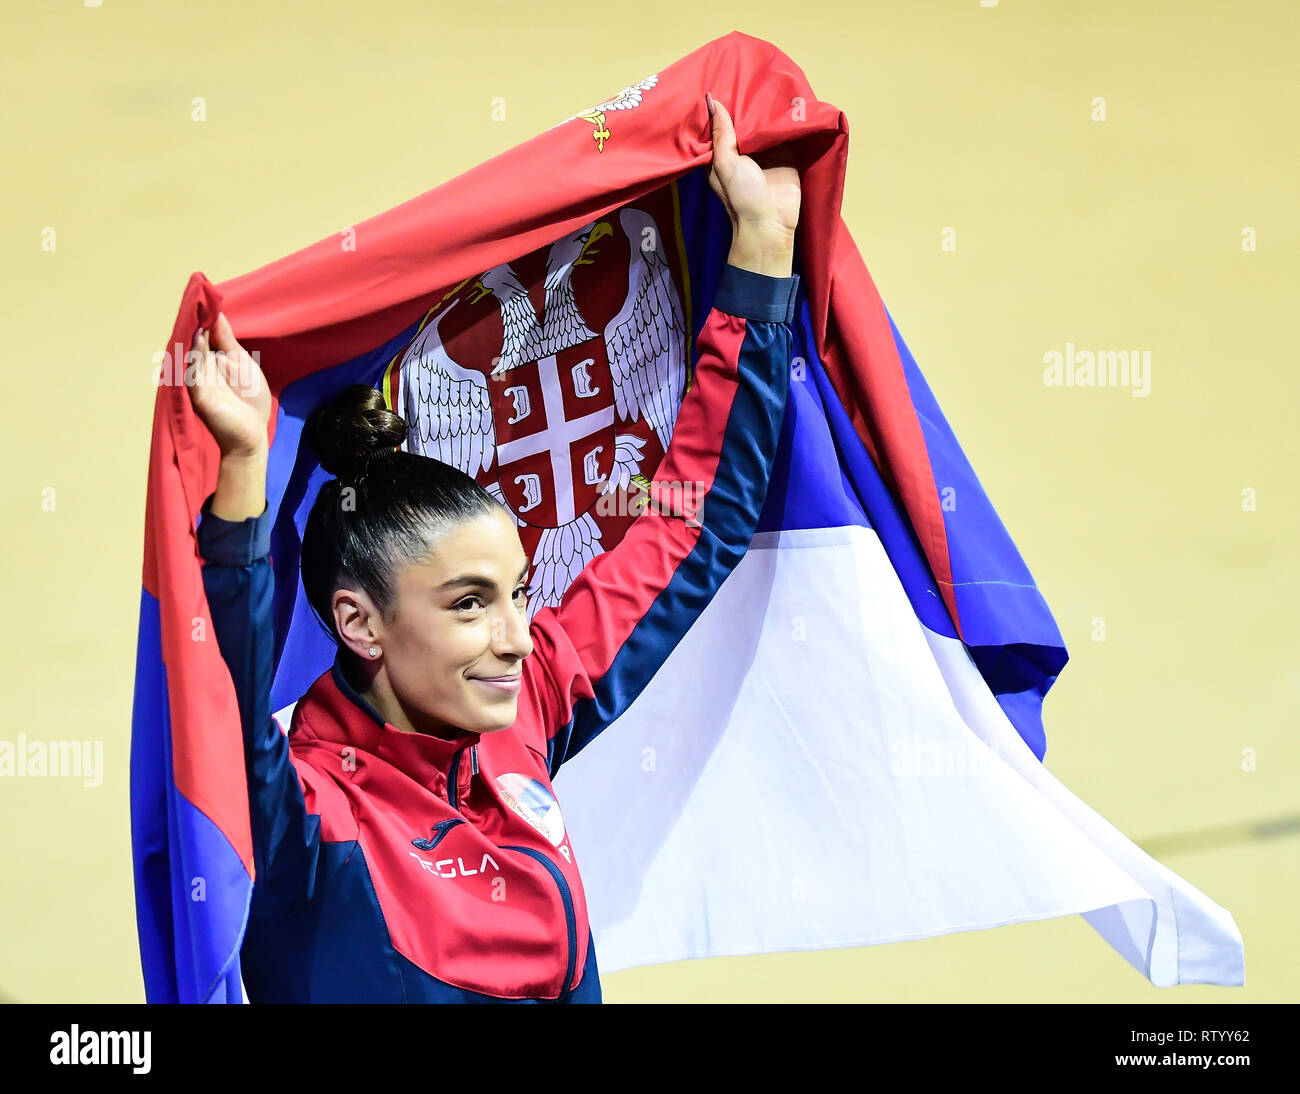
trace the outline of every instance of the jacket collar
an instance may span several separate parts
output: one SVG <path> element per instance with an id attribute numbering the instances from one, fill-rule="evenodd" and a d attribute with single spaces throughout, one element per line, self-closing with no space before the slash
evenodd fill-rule
<path id="1" fill-rule="evenodd" d="M 390 724 L 352 685 L 343 671 L 341 654 L 336 654 L 333 666 L 313 683 L 297 708 L 313 737 L 353 747 L 383 759 L 415 778 L 432 769 L 445 774 L 456 754 L 464 748 L 477 742 L 480 735 L 469 731 L 462 731 L 452 738 L 443 738 L 421 733 L 403 731 Z"/>

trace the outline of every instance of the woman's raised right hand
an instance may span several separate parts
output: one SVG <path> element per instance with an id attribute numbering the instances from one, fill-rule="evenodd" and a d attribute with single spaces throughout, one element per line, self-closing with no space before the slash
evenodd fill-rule
<path id="1" fill-rule="evenodd" d="M 271 407 L 271 396 L 266 379 L 258 363 L 238 342 L 224 313 L 220 313 L 213 329 L 210 346 L 207 331 L 200 328 L 195 337 L 192 349 L 204 355 L 202 362 L 186 368 L 185 377 L 195 411 L 217 442 L 223 456 L 243 457 L 263 455 L 267 448 L 267 430 Z"/>
<path id="2" fill-rule="evenodd" d="M 798 169 L 783 145 L 755 157 L 739 154 L 734 124 L 726 107 L 710 95 L 712 123 L 713 158 L 708 181 L 726 209 L 732 222 L 732 243 L 728 263 L 774 277 L 790 277 L 792 272 L 794 242 L 801 204 L 801 181 Z"/>

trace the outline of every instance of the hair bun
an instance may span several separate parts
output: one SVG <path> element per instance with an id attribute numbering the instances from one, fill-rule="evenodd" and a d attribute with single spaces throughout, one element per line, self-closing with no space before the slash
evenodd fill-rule
<path id="1" fill-rule="evenodd" d="M 387 408 L 382 393 L 370 385 L 358 384 L 343 389 L 333 400 L 316 411 L 308 418 L 305 431 L 306 439 L 317 455 L 324 470 L 341 479 L 357 478 L 376 458 L 389 454 L 407 439 L 409 427 L 403 418 Z"/>

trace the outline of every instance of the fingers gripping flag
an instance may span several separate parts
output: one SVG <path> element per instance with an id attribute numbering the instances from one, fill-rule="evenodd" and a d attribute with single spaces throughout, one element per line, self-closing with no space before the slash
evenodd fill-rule
<path id="1" fill-rule="evenodd" d="M 712 153 L 704 90 L 729 105 L 745 155 L 782 147 L 798 164 L 804 189 L 795 270 L 801 274 L 789 401 L 763 515 L 749 551 L 646 688 L 554 780 L 583 870 L 602 969 L 717 955 L 872 944 L 1077 913 L 1154 985 L 1244 982 L 1242 939 L 1229 913 L 1131 843 L 1046 771 L 1041 703 L 1068 658 L 1057 625 L 878 294 L 840 214 L 848 146 L 847 121 L 772 44 L 733 32 L 436 189 L 279 261 L 219 285 L 193 274 L 167 346 L 175 357 L 224 309 L 243 345 L 258 353 L 275 398 L 269 476 L 277 661 L 272 707 L 285 712 L 330 663 L 334 651 L 309 614 L 297 571 L 305 518 L 324 475 L 300 435 L 307 415 L 349 383 L 372 383 L 413 426 L 408 448 L 471 473 L 514 515 L 535 573 L 529 613 L 554 605 L 592 557 L 617 548 L 666 449 L 730 241 L 729 219 L 706 182 Z M 254 879 L 238 705 L 211 629 L 194 534 L 200 506 L 216 482 L 217 452 L 179 384 L 160 383 L 153 425 L 132 744 L 132 821 L 138 921 L 146 990 L 150 1001 L 242 1001 L 238 955 Z M 546 393 L 551 372 L 590 401 L 585 418 L 549 406 L 543 435 L 518 435 L 512 425 Z M 595 436 L 580 460 L 556 461 L 576 437 Z"/>

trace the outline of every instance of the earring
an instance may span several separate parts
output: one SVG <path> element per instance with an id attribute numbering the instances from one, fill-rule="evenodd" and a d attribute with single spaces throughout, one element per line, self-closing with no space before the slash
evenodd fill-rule
<path id="1" fill-rule="evenodd" d="M 372 658 L 378 656 L 379 651 L 377 646 L 371 646 L 368 651 L 369 654 Z"/>

